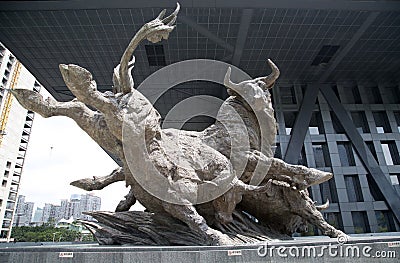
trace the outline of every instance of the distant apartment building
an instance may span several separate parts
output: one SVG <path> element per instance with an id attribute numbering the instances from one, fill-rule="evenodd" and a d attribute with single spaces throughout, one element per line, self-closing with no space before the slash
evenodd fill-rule
<path id="1" fill-rule="evenodd" d="M 61 210 L 59 205 L 55 205 L 48 203 L 46 203 L 43 209 L 43 213 L 42 215 L 41 222 L 55 222 L 61 219 L 62 217 L 60 212 Z"/>
<path id="2" fill-rule="evenodd" d="M 19 197 L 18 195 L 18 200 L 16 210 L 14 214 L 13 226 L 29 226 L 32 220 L 32 216 L 33 212 L 34 204 L 33 202 L 26 202 L 25 200 L 25 196 L 21 195 Z"/>
<path id="3" fill-rule="evenodd" d="M 43 214 L 43 208 L 37 208 L 35 211 L 32 221 L 35 225 L 41 225 L 39 224 L 44 223 L 42 222 Z"/>
<path id="4" fill-rule="evenodd" d="M 80 205 L 81 213 L 80 219 L 92 221 L 94 219 L 90 216 L 83 214 L 82 213 L 82 212 L 87 211 L 97 211 L 101 209 L 101 198 L 93 195 L 94 194 L 87 194 L 85 195 L 81 195 Z"/>
<path id="5" fill-rule="evenodd" d="M 0 241 L 9 241 L 11 233 L 21 179 L 24 162 L 34 117 L 34 113 L 23 108 L 13 97 L 9 91 L 10 89 L 21 88 L 39 91 L 41 86 L 27 69 L 0 43 L 0 184 Z"/>
<path id="6" fill-rule="evenodd" d="M 56 205 L 48 203 L 47 202 L 43 208 L 37 208 L 34 219 L 35 223 L 53 223 L 57 222 L 62 219 L 70 219 L 71 217 L 74 219 L 93 220 L 92 217 L 83 214 L 83 212 L 90 211 L 96 211 L 100 210 L 101 206 L 101 198 L 89 193 L 90 194 L 81 195 L 75 194 L 71 195 L 70 200 L 62 199 L 60 205 Z"/>

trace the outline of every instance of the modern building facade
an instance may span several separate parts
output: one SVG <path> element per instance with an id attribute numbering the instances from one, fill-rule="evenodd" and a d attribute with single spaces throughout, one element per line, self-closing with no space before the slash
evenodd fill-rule
<path id="1" fill-rule="evenodd" d="M 24 162 L 34 117 L 34 113 L 23 108 L 12 96 L 8 91 L 9 89 L 20 88 L 29 89 L 39 91 L 41 87 L 34 77 L 20 62 L 16 60 L 15 56 L 0 43 L 0 77 L 1 81 L 0 86 L 0 166 L 0 179 L 1 183 L 0 190 L 0 241 L 9 240 L 18 197 L 18 192 L 20 184 Z"/>
<path id="2" fill-rule="evenodd" d="M 278 130 L 276 156 L 292 162 L 327 171 L 333 172 L 334 178 L 320 185 L 312 186 L 310 193 L 313 199 L 319 203 L 324 203 L 328 198 L 330 202 L 330 208 L 323 213 L 327 221 L 348 233 L 362 233 L 396 231 L 400 230 L 398 222 L 387 203 L 384 194 L 377 185 L 371 173 L 380 170 L 382 176 L 387 183 L 386 193 L 391 191 L 400 196 L 399 180 L 400 176 L 400 159 L 399 155 L 400 143 L 400 92 L 399 85 L 372 84 L 339 83 L 325 87 L 314 96 L 314 100 L 307 98 L 307 85 L 285 85 L 277 86 L 272 90 L 276 117 L 279 125 Z M 374 160 L 365 159 L 365 150 L 357 148 L 360 144 L 353 144 L 357 136 L 361 138 L 361 146 L 365 145 L 372 155 Z M 305 104 L 311 105 L 309 111 L 309 126 L 299 122 L 306 111 Z M 338 100 L 344 112 L 340 112 L 331 107 L 333 100 Z M 287 150 L 300 147 L 301 151 L 299 156 L 292 157 Z M 300 132 L 305 132 L 303 141 L 294 141 Z M 333 94 L 326 95 L 325 88 L 331 89 Z M 318 234 L 313 227 L 310 234 Z"/>
<path id="3" fill-rule="evenodd" d="M 332 206 L 323 213 L 329 222 L 348 233 L 391 231 L 399 231 L 400 211 L 399 175 L 400 127 L 399 89 L 400 79 L 400 5 L 398 1 L 307 0 L 289 1 L 240 1 L 221 0 L 182 2 L 176 25 L 168 40 L 155 44 L 144 42 L 135 51 L 136 60 L 133 75 L 136 88 L 150 75 L 165 66 L 189 59 L 207 59 L 223 61 L 238 67 L 253 77 L 266 75 L 270 71 L 265 60 L 271 58 L 282 72 L 272 93 L 278 128 L 276 155 L 290 163 L 299 163 L 334 173 L 334 179 L 310 189 L 310 194 L 319 204 L 329 199 Z M 84 4 L 71 1 L 36 1 L 31 5 L 12 0 L 0 5 L 0 37 L 31 70 L 57 100 L 67 101 L 74 97 L 66 87 L 57 69 L 59 63 L 75 63 L 90 70 L 96 78 L 99 91 L 111 90 L 112 84 L 111 74 L 134 33 L 145 23 L 151 20 L 164 8 L 173 9 L 176 1 L 114 1 L 108 2 L 89 0 Z M 179 102 L 193 95 L 208 95 L 226 99 L 226 89 L 220 85 L 203 81 L 192 81 L 177 85 L 161 96 L 155 105 L 163 117 Z M 184 127 L 199 130 L 213 123 L 213 118 L 200 117 L 187 122 Z M 312 228 L 310 234 L 319 234 Z"/>
<path id="4" fill-rule="evenodd" d="M 25 196 L 23 195 L 19 195 L 15 213 L 14 214 L 13 226 L 28 226 L 31 224 L 33 213 L 34 203 L 32 202 L 26 202 L 25 200 Z"/>
<path id="5" fill-rule="evenodd" d="M 95 194 L 87 193 L 89 194 L 81 195 L 80 204 L 81 216 L 80 214 L 80 219 L 92 221 L 94 219 L 90 216 L 84 214 L 81 212 L 87 211 L 99 211 L 101 208 L 101 198 L 94 195 Z"/>
<path id="6" fill-rule="evenodd" d="M 74 219 L 93 220 L 93 218 L 87 215 L 83 214 L 83 212 L 90 211 L 96 211 L 100 210 L 101 206 L 101 198 L 91 193 L 82 195 L 76 194 L 71 195 L 70 200 L 65 199 L 61 200 L 61 205 L 55 205 L 47 202 L 43 208 L 37 208 L 34 219 L 34 223 L 56 223 L 62 219 L 68 219 L 72 218 Z"/>
<path id="7" fill-rule="evenodd" d="M 43 215 L 43 208 L 36 208 L 32 221 L 33 224 L 35 225 L 39 225 L 43 223 L 42 221 Z"/>

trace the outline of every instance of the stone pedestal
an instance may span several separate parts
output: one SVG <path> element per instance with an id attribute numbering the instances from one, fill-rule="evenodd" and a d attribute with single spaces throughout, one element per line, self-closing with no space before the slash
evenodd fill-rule
<path id="1" fill-rule="evenodd" d="M 134 262 L 205 262 L 216 262 L 220 263 L 229 262 L 318 262 L 386 262 L 398 262 L 400 255 L 400 233 L 394 233 L 390 235 L 382 235 L 376 236 L 360 235 L 351 237 L 347 244 L 339 245 L 336 239 L 324 237 L 302 237 L 295 240 L 267 243 L 262 245 L 240 246 L 221 246 L 217 247 L 195 246 L 167 247 L 155 246 L 151 247 L 137 246 L 100 246 L 96 244 L 38 243 L 32 243 L 0 244 L 0 262 L 24 263 L 39 262 L 43 263 L 66 262 L 103 263 L 117 262 L 121 263 Z"/>

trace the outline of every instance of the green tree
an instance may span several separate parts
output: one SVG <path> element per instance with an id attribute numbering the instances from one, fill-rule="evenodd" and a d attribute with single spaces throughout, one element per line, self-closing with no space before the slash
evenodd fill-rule
<path id="1" fill-rule="evenodd" d="M 13 227 L 11 235 L 17 242 L 49 242 L 56 241 L 54 242 L 63 241 L 68 241 L 70 242 L 80 240 L 81 236 L 81 233 L 63 228 L 57 228 L 50 226 L 43 226 L 29 227 L 24 226 L 20 227 Z"/>

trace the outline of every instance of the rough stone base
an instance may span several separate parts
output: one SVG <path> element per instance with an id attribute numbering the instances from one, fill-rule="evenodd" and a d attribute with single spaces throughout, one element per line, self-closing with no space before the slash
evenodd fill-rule
<path id="1" fill-rule="evenodd" d="M 167 214 L 156 214 L 145 212 L 134 211 L 118 212 L 109 212 L 95 211 L 85 213 L 95 218 L 97 222 L 81 221 L 95 236 L 99 244 L 104 245 L 124 245 L 171 246 L 190 245 L 195 246 L 208 244 L 209 242 L 206 237 L 195 232 L 182 222 L 173 218 Z M 227 244 L 232 245 L 255 244 L 262 242 L 267 242 L 293 239 L 289 236 L 272 230 L 267 227 L 257 224 L 248 218 L 245 214 L 235 211 L 233 214 L 233 222 L 227 225 L 216 224 L 211 226 L 215 229 L 226 235 L 229 240 Z"/>
<path id="2" fill-rule="evenodd" d="M 299 238 L 298 240 L 274 242 L 267 244 L 268 255 L 263 256 L 258 255 L 265 253 L 264 247 L 260 248 L 260 245 L 215 247 L 195 246 L 168 247 L 164 246 L 100 246 L 96 244 L 76 245 L 67 244 L 61 245 L 38 245 L 34 246 L 21 243 L 11 244 L 0 244 L 0 262 L 19 263 L 31 263 L 35 262 L 48 263 L 60 262 L 101 263 L 118 262 L 122 263 L 141 262 L 216 262 L 220 263 L 227 262 L 343 262 L 398 262 L 400 257 L 400 233 L 396 236 L 351 237 L 348 243 L 339 246 L 336 239 L 321 237 Z M 297 251 L 304 251 L 305 255 L 291 256 Z M 312 249 L 316 249 L 316 256 L 308 255 L 308 251 L 312 251 Z M 287 257 L 279 256 L 278 247 L 284 253 Z M 377 258 L 377 253 L 385 254 L 386 258 Z M 370 257 L 364 255 L 363 250 L 368 253 Z M 351 253 L 356 253 L 357 247 L 360 255 Z M 321 252 L 323 247 L 325 247 L 323 255 Z M 274 251 L 273 256 L 268 252 Z M 333 255 L 336 250 L 337 256 Z M 330 246 L 332 252 L 328 251 Z"/>

